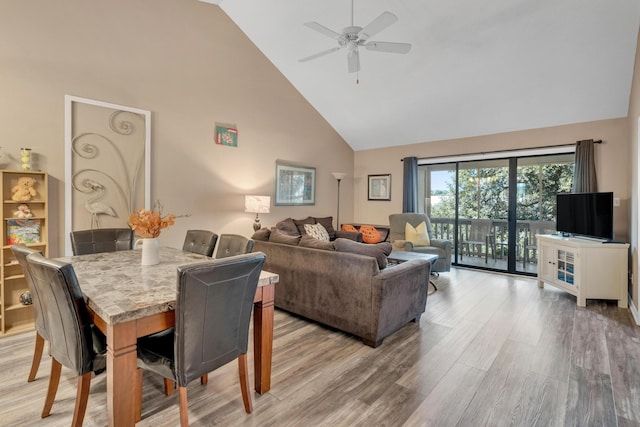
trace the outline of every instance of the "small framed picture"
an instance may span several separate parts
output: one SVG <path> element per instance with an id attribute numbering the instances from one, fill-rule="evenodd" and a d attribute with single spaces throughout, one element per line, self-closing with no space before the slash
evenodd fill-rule
<path id="1" fill-rule="evenodd" d="M 391 201 L 391 174 L 380 174 L 378 175 L 368 175 L 368 200 Z"/>

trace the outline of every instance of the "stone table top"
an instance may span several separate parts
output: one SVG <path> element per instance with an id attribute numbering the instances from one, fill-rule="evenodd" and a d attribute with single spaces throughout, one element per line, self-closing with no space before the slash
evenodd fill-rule
<path id="1" fill-rule="evenodd" d="M 160 264 L 151 266 L 141 266 L 141 249 L 57 258 L 57 260 L 72 264 L 88 306 L 108 324 L 116 324 L 174 310 L 176 300 L 177 278 L 177 266 L 200 262 L 205 262 L 213 259 L 206 256 L 167 247 L 160 247 Z M 279 275 L 262 270 L 258 286 L 277 283 Z"/>

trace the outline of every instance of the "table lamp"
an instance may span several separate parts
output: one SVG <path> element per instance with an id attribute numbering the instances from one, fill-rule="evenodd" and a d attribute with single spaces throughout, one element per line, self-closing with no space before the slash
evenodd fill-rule
<path id="1" fill-rule="evenodd" d="M 245 212 L 251 213 L 255 213 L 256 215 L 253 226 L 254 231 L 258 231 L 261 227 L 259 213 L 270 213 L 270 196 L 245 195 Z"/>

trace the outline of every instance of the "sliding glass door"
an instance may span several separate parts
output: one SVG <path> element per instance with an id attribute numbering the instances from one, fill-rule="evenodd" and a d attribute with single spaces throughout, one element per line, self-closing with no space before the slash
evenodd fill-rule
<path id="1" fill-rule="evenodd" d="M 548 234 L 556 231 L 556 193 L 571 192 L 574 158 L 574 154 L 563 154 L 561 155 L 531 157 L 518 159 L 517 164 L 516 210 L 517 220 L 517 258 L 516 271 L 536 274 L 537 270 L 537 246 L 536 234 Z"/>
<path id="2" fill-rule="evenodd" d="M 570 191 L 574 154 L 569 153 L 540 156 L 516 157 L 419 165 L 420 211 L 426 212 L 432 221 L 435 237 L 451 240 L 454 245 L 452 264 L 502 271 L 536 274 L 537 268 L 537 256 L 535 234 L 555 231 L 555 193 Z"/>

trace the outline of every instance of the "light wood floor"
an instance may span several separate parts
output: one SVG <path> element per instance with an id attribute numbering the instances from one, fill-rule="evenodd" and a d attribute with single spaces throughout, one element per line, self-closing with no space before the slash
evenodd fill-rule
<path id="1" fill-rule="evenodd" d="M 589 301 L 587 309 L 576 308 L 575 298 L 552 288 L 538 289 L 534 280 L 454 268 L 437 279 L 439 290 L 428 297 L 427 309 L 419 324 L 410 323 L 374 350 L 352 337 L 276 310 L 272 390 L 264 396 L 254 395 L 254 413 L 245 415 L 237 379 L 237 364 L 233 363 L 211 374 L 207 387 L 195 382 L 188 387 L 190 420 L 193 426 L 225 425 L 256 426 L 455 426 L 507 425 L 572 426 L 640 426 L 640 327 L 635 326 L 628 310 L 600 301 Z M 0 425 L 41 426 L 69 426 L 75 397 L 75 381 L 65 368 L 51 417 L 40 419 L 50 368 L 48 357 L 43 360 L 36 382 L 26 383 L 32 353 L 33 333 L 0 339 Z M 160 378 L 145 374 L 142 426 L 174 426 L 178 424 L 177 395 L 164 397 Z M 106 426 L 106 376 L 94 377 L 84 426 Z"/>

